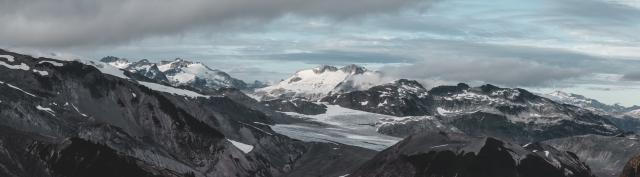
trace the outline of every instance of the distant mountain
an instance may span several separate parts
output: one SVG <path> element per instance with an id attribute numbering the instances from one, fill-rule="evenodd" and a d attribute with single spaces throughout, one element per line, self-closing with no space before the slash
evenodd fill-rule
<path id="1" fill-rule="evenodd" d="M 311 69 L 299 71 L 289 78 L 284 80 L 277 84 L 256 90 L 255 93 L 257 95 L 263 100 L 282 98 L 304 97 L 310 100 L 317 100 L 331 93 L 343 93 L 353 91 L 366 89 L 379 84 L 384 80 L 382 74 L 377 72 L 368 70 L 362 66 L 350 65 L 340 68 L 335 67 L 333 66 L 324 65 Z"/>
<path id="2" fill-rule="evenodd" d="M 322 99 L 321 101 L 347 108 L 396 116 L 436 116 L 442 123 L 454 126 L 464 132 L 471 134 L 478 134 L 497 137 L 518 142 L 535 141 L 573 135 L 590 134 L 613 135 L 623 132 L 605 117 L 579 107 L 558 103 L 546 98 L 535 95 L 523 89 L 511 88 L 501 88 L 491 85 L 485 85 L 478 87 L 471 87 L 465 84 L 459 84 L 455 86 L 440 86 L 427 90 L 415 81 L 399 80 L 394 83 L 375 86 L 367 90 L 336 94 L 332 94 Z"/>
<path id="3" fill-rule="evenodd" d="M 551 99 L 560 103 L 562 103 L 577 106 L 586 109 L 590 110 L 595 113 L 603 116 L 608 118 L 612 122 L 622 129 L 626 131 L 640 131 L 640 106 L 625 107 L 617 104 L 611 105 L 605 104 L 593 99 L 580 95 L 558 91 L 556 91 L 551 93 L 542 95 L 543 96 Z"/>
<path id="4" fill-rule="evenodd" d="M 181 59 L 176 59 L 173 61 L 162 61 L 159 63 L 152 63 L 145 59 L 135 62 L 129 62 L 128 60 L 115 57 L 106 57 L 100 60 L 115 67 L 126 70 L 130 72 L 139 74 L 154 80 L 168 83 L 174 86 L 187 86 L 205 92 L 212 92 L 217 89 L 222 88 L 233 88 L 242 89 L 247 88 L 247 84 L 240 80 L 232 77 L 228 74 L 220 70 L 212 69 L 201 63 L 188 61 Z"/>
<path id="5" fill-rule="evenodd" d="M 640 108 L 632 107 L 634 108 L 630 108 L 631 110 L 624 113 L 624 115 L 635 118 L 640 119 Z"/>
<path id="6" fill-rule="evenodd" d="M 448 177 L 476 177 L 480 176 L 495 177 L 512 177 L 516 176 L 529 177 L 592 177 L 589 167 L 578 159 L 574 153 L 557 150 L 550 146 L 542 144 L 529 144 L 524 147 L 494 138 L 486 137 L 471 137 L 460 134 L 436 133 L 424 133 L 409 137 L 380 153 L 348 176 L 357 177 L 367 177 L 371 176 L 386 177 L 435 176 Z"/>
<path id="7" fill-rule="evenodd" d="M 573 105 L 594 111 L 595 113 L 604 114 L 616 114 L 627 111 L 626 107 L 617 104 L 611 105 L 605 104 L 594 99 L 585 97 L 586 96 L 576 94 L 559 91 L 555 91 L 550 93 L 542 95 L 543 96 L 553 100 L 561 103 Z"/>

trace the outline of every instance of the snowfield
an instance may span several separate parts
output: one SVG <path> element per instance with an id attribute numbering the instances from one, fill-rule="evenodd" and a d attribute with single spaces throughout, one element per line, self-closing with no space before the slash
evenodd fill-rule
<path id="1" fill-rule="evenodd" d="M 210 96 L 206 96 L 192 91 L 181 89 L 176 88 L 159 84 L 154 83 L 146 82 L 139 81 L 138 83 L 147 87 L 153 90 L 169 93 L 176 95 L 179 95 L 193 98 L 202 97 L 207 98 Z"/>
<path id="2" fill-rule="evenodd" d="M 334 142 L 361 147 L 379 151 L 393 145 L 402 139 L 402 138 L 385 135 L 377 132 L 377 128 L 382 125 L 386 124 L 402 122 L 407 117 L 398 117 L 372 113 L 344 108 L 336 105 L 327 105 L 327 111 L 325 114 L 313 115 L 306 115 L 290 112 L 283 112 L 294 117 L 318 123 L 279 124 L 270 127 L 275 131 L 287 136 L 305 141 L 330 142 Z"/>
<path id="3" fill-rule="evenodd" d="M 246 144 L 232 140 L 228 139 L 225 139 L 230 142 L 236 147 L 245 153 L 245 154 L 250 152 L 252 151 L 254 147 L 251 145 Z"/>
<path id="4" fill-rule="evenodd" d="M 14 60 L 14 56 L 8 55 L 0 55 L 0 58 L 4 58 L 8 60 L 6 61 L 12 62 L 16 61 Z"/>
<path id="5" fill-rule="evenodd" d="M 44 60 L 39 62 L 38 63 L 38 64 L 47 63 L 49 63 L 55 66 L 60 67 L 64 65 L 64 64 L 54 61 Z"/>

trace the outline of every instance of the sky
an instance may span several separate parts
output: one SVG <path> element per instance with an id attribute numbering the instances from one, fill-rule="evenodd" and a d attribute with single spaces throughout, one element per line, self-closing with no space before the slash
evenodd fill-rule
<path id="1" fill-rule="evenodd" d="M 16 51 L 76 58 L 97 59 L 106 56 L 115 56 L 133 59 L 167 60 L 177 58 L 199 61 L 251 83 L 253 80 L 276 81 L 287 77 L 297 70 L 314 67 L 321 64 L 337 65 L 358 64 L 392 77 L 414 79 L 428 87 L 463 82 L 478 85 L 487 83 L 508 87 L 520 87 L 543 93 L 558 90 L 580 94 L 611 104 L 640 105 L 640 0 L 502 0 L 488 1 L 466 0 L 255 0 L 108 0 L 103 1 L 87 0 L 0 0 L 0 47 Z"/>

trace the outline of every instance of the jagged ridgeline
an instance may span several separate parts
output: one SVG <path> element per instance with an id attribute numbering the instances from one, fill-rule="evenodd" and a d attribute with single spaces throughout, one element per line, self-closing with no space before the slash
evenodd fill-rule
<path id="1" fill-rule="evenodd" d="M 585 176 L 618 176 L 632 156 L 636 154 L 637 135 L 623 131 L 635 128 L 635 108 L 602 104 L 578 95 L 555 93 L 541 96 L 520 88 L 503 88 L 492 85 L 471 86 L 464 84 L 426 88 L 416 81 L 405 79 L 391 79 L 378 72 L 355 65 L 341 67 L 323 66 L 297 72 L 291 77 L 273 85 L 265 86 L 261 83 L 249 84 L 201 63 L 179 59 L 154 63 L 148 60 L 134 62 L 114 57 L 105 57 L 99 62 L 85 60 L 67 61 L 48 58 L 37 58 L 0 50 L 0 166 L 0 176 L 179 176 L 293 176 L 532 176 L 580 177 Z"/>
<path id="2" fill-rule="evenodd" d="M 0 50 L 0 150 L 0 176 L 184 176 L 287 176 L 291 174 L 306 174 L 312 176 L 320 174 L 344 174 L 373 155 L 374 151 L 337 144 L 301 142 L 276 133 L 266 125 L 274 123 L 272 119 L 264 114 L 223 96 L 212 96 L 173 87 L 167 83 L 138 79 L 143 75 L 117 69 L 104 64 L 87 61 L 64 61 L 46 58 L 36 58 Z"/>

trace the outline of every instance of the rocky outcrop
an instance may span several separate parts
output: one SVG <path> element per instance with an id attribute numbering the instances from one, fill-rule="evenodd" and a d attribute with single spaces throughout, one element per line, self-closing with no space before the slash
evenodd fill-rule
<path id="1" fill-rule="evenodd" d="M 308 115 L 315 115 L 324 113 L 327 111 L 327 107 L 325 105 L 319 104 L 314 103 L 300 98 L 295 99 L 287 99 L 289 100 L 281 99 L 277 99 L 266 101 L 260 102 L 267 107 L 277 111 L 286 112 L 293 112 Z"/>

